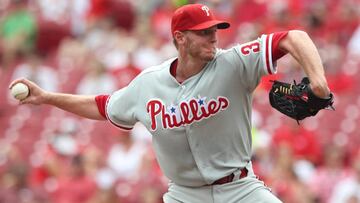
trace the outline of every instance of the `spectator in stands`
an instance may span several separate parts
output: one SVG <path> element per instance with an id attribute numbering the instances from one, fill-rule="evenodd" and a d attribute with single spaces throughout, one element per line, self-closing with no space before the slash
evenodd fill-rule
<path id="1" fill-rule="evenodd" d="M 108 73 L 105 66 L 99 61 L 95 58 L 91 59 L 89 59 L 87 66 L 88 70 L 84 76 L 79 83 L 76 92 L 79 94 L 99 94 L 103 92 L 108 93 L 110 93 L 114 91 L 116 86 L 116 83 L 112 75 Z"/>
<path id="2" fill-rule="evenodd" d="M 16 146 L 12 146 L 12 147 L 8 149 L 5 155 L 5 168 L 0 167 L 0 203 L 20 203 L 29 202 L 44 203 L 48 202 L 47 194 L 42 192 L 31 186 L 28 177 L 28 175 L 31 169 L 22 156 L 22 155 Z M 4 150 L 3 148 L 0 150 Z"/>
<path id="3" fill-rule="evenodd" d="M 158 203 L 163 202 L 162 198 L 162 194 L 167 191 L 166 185 L 168 182 L 167 178 L 163 175 L 157 162 L 154 154 L 151 149 L 147 149 L 147 152 L 143 158 L 142 164 L 140 169 L 141 173 L 139 176 L 139 179 L 136 184 L 137 186 L 135 191 L 135 194 L 142 194 L 138 197 L 134 196 L 138 203 Z"/>
<path id="4" fill-rule="evenodd" d="M 27 10 L 27 1 L 23 0 L 11 0 L 10 5 L 8 12 L 3 19 L 0 19 L 0 48 L 2 52 L 2 66 L 7 67 L 11 65 L 17 59 L 17 55 L 20 54 L 28 53 L 34 50 L 36 40 L 37 24 L 34 14 Z"/>
<path id="5" fill-rule="evenodd" d="M 315 133 L 304 128 L 303 125 L 299 125 L 293 120 L 288 119 L 284 119 L 282 123 L 275 131 L 272 137 L 272 146 L 277 149 L 279 145 L 285 144 L 289 145 L 293 155 L 298 160 L 302 159 L 310 162 L 313 164 L 318 164 L 320 160 L 321 153 L 321 149 L 320 144 L 317 139 L 319 138 Z"/>
<path id="6" fill-rule="evenodd" d="M 86 18 L 88 22 L 88 24 L 91 28 L 93 25 L 98 23 L 97 21 L 102 19 L 106 17 L 109 12 L 110 8 L 109 5 L 110 5 L 108 0 L 89 0 L 88 3 L 89 4 L 88 7 L 86 14 Z"/>
<path id="7" fill-rule="evenodd" d="M 357 28 L 351 37 L 347 46 L 347 50 L 350 56 L 351 56 L 355 59 L 358 59 L 359 61 L 360 51 L 360 22 Z"/>
<path id="8" fill-rule="evenodd" d="M 49 21 L 54 22 L 60 24 L 64 24 L 68 22 L 71 15 L 71 11 L 72 1 L 66 0 L 59 1 L 45 0 L 37 0 L 33 2 L 33 6 L 38 13 L 40 18 L 45 21 Z"/>
<path id="9" fill-rule="evenodd" d="M 58 84 L 59 82 L 57 74 L 56 69 L 52 67 L 46 65 L 44 61 L 44 56 L 35 51 L 30 52 L 32 53 L 27 53 L 25 56 L 25 61 L 16 66 L 12 76 L 12 79 L 21 77 L 30 78 L 40 84 L 42 84 L 45 89 L 49 91 L 58 91 Z"/>
<path id="10" fill-rule="evenodd" d="M 81 149 L 82 155 L 83 153 L 84 164 L 84 168 L 87 174 L 91 175 L 92 176 L 96 175 L 100 168 L 104 166 L 105 164 L 105 153 L 100 149 L 96 146 L 92 144 L 88 145 L 90 146 L 87 146 L 83 149 Z"/>
<path id="11" fill-rule="evenodd" d="M 0 15 L 1 13 L 0 18 L 2 17 L 2 14 L 4 14 L 8 8 L 10 1 L 11 0 L 4 0 L 0 1 Z"/>
<path id="12" fill-rule="evenodd" d="M 158 184 L 157 185 L 149 184 L 144 184 L 140 189 L 139 193 L 140 195 L 137 201 L 135 202 L 140 203 L 161 203 L 162 201 L 162 191 Z"/>
<path id="13" fill-rule="evenodd" d="M 106 0 L 110 3 L 108 8 L 110 9 L 108 15 L 110 15 L 112 19 L 114 19 L 116 26 L 127 31 L 132 31 L 136 18 L 135 11 L 131 2 L 132 1 Z"/>
<path id="14" fill-rule="evenodd" d="M 96 58 L 104 64 L 107 69 L 126 65 L 127 61 L 127 49 L 132 49 L 128 47 L 134 47 L 133 43 L 137 44 L 137 40 L 132 36 L 127 35 L 125 31 L 115 26 L 115 23 L 113 19 L 107 17 L 103 17 L 105 18 L 98 19 L 87 31 L 83 37 L 82 42 L 85 47 L 92 53 L 92 57 Z"/>
<path id="15" fill-rule="evenodd" d="M 84 166 L 83 157 L 80 155 L 75 155 L 72 159 L 66 175 L 67 176 L 61 176 L 57 178 L 58 186 L 53 194 L 52 198 L 54 203 L 75 203 L 86 202 L 90 200 L 95 193 L 96 189 L 96 185 L 94 180 L 89 175 L 85 173 Z"/>
<path id="16" fill-rule="evenodd" d="M 21 195 L 22 191 L 26 188 L 26 177 L 28 170 L 27 166 L 23 164 L 17 163 L 18 164 L 10 165 L 5 173 L 0 177 L 0 203 L 5 203 L 9 202 L 16 203 L 20 203 L 24 201 L 26 197 L 23 196 L 25 195 Z"/>
<path id="17" fill-rule="evenodd" d="M 308 188 L 314 195 L 319 202 L 328 202 L 334 190 L 335 185 L 341 180 L 348 177 L 349 173 L 346 169 L 345 164 L 345 152 L 343 147 L 335 145 L 327 145 L 323 154 L 323 159 L 324 163 L 317 168 L 314 173 L 313 176 L 309 177 Z"/>
<path id="18" fill-rule="evenodd" d="M 266 182 L 273 188 L 273 192 L 278 195 L 280 199 L 284 202 L 289 202 L 304 203 L 313 202 L 314 197 L 312 195 L 308 190 L 306 186 L 299 178 L 294 169 L 294 163 L 296 159 L 294 158 L 293 153 L 291 147 L 288 143 L 281 143 L 272 151 L 274 152 L 273 157 L 275 157 L 275 163 L 271 171 L 267 177 Z"/>
<path id="19" fill-rule="evenodd" d="M 125 202 L 121 200 L 120 199 L 117 195 L 116 192 L 116 188 L 114 187 L 112 187 L 108 189 L 98 188 L 95 194 L 87 203 L 120 203 Z"/>
<path id="20" fill-rule="evenodd" d="M 107 159 L 107 164 L 110 168 L 114 170 L 118 179 L 127 180 L 133 180 L 137 178 L 143 172 L 139 171 L 141 164 L 146 152 L 146 147 L 140 142 L 136 142 L 133 138 L 131 131 L 118 131 L 117 134 L 117 141 L 110 149 Z"/>
<path id="21" fill-rule="evenodd" d="M 135 51 L 133 56 L 135 60 L 135 65 L 143 70 L 148 67 L 153 66 L 157 64 L 162 60 L 162 56 L 159 51 L 160 49 L 159 45 L 160 41 L 157 39 L 153 38 L 153 36 L 148 36 Z"/>
<path id="22" fill-rule="evenodd" d="M 356 203 L 360 202 L 360 149 L 355 155 L 352 160 L 351 164 L 352 168 L 351 175 L 347 178 L 340 180 L 334 187 L 334 189 L 329 202 L 332 203 Z"/>
<path id="23" fill-rule="evenodd" d="M 132 53 L 128 53 L 128 63 L 125 67 L 121 67 L 117 68 L 112 71 L 113 74 L 116 79 L 116 84 L 117 82 L 116 88 L 120 89 L 128 85 L 141 71 L 141 69 L 137 67 L 134 63 Z"/>
<path id="24" fill-rule="evenodd" d="M 117 182 L 118 194 L 119 198 L 123 200 L 127 203 L 158 203 L 163 202 L 162 198 L 162 194 L 167 191 L 167 186 L 168 181 L 162 173 L 157 162 L 154 154 L 151 148 L 148 147 L 144 150 L 146 151 L 143 157 L 141 162 L 141 166 L 139 166 L 138 174 L 132 178 L 125 181 L 121 180 Z"/>

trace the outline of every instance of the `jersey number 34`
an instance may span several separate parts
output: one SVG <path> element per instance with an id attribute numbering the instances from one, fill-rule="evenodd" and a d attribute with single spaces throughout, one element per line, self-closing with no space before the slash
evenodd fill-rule
<path id="1" fill-rule="evenodd" d="M 251 43 L 247 45 L 242 46 L 241 51 L 241 52 L 243 55 L 247 55 L 251 53 L 251 52 L 255 53 L 260 51 L 260 43 L 258 42 L 255 42 Z"/>

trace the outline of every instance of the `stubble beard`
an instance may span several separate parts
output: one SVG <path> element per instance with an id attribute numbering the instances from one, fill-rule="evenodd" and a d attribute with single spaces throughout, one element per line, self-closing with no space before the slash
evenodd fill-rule
<path id="1" fill-rule="evenodd" d="M 216 53 L 216 49 L 215 48 L 210 52 L 204 52 L 202 53 L 202 57 L 203 61 L 207 61 L 208 62 L 214 59 Z"/>
<path id="2" fill-rule="evenodd" d="M 202 61 L 208 62 L 214 59 L 216 52 L 216 48 L 214 48 L 211 52 L 207 51 L 202 50 L 204 49 L 199 49 L 199 47 L 195 45 L 191 45 L 189 51 L 190 49 L 190 54 L 193 58 L 200 59 Z"/>

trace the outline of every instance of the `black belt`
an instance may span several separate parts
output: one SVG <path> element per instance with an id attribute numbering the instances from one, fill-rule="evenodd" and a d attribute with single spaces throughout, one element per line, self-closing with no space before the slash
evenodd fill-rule
<path id="1" fill-rule="evenodd" d="M 229 175 L 219 179 L 212 183 L 211 185 L 219 185 L 229 183 L 233 181 L 235 176 L 233 172 L 232 174 Z M 248 172 L 249 171 L 245 168 L 242 168 L 241 171 L 239 179 L 241 179 L 247 176 Z"/>

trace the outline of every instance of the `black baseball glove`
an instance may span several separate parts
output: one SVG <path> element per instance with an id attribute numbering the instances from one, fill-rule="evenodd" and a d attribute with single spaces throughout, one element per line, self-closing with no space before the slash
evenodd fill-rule
<path id="1" fill-rule="evenodd" d="M 269 93 L 269 98 L 271 106 L 279 111 L 284 114 L 298 121 L 311 116 L 315 116 L 319 110 L 326 109 L 330 109 L 330 108 L 334 110 L 333 106 L 333 94 L 330 94 L 329 98 L 320 98 L 315 95 L 312 91 L 310 87 L 310 82 L 308 78 L 304 77 L 300 83 L 296 84 L 295 79 L 293 84 L 277 81 L 272 81 L 273 83 L 272 87 Z"/>

